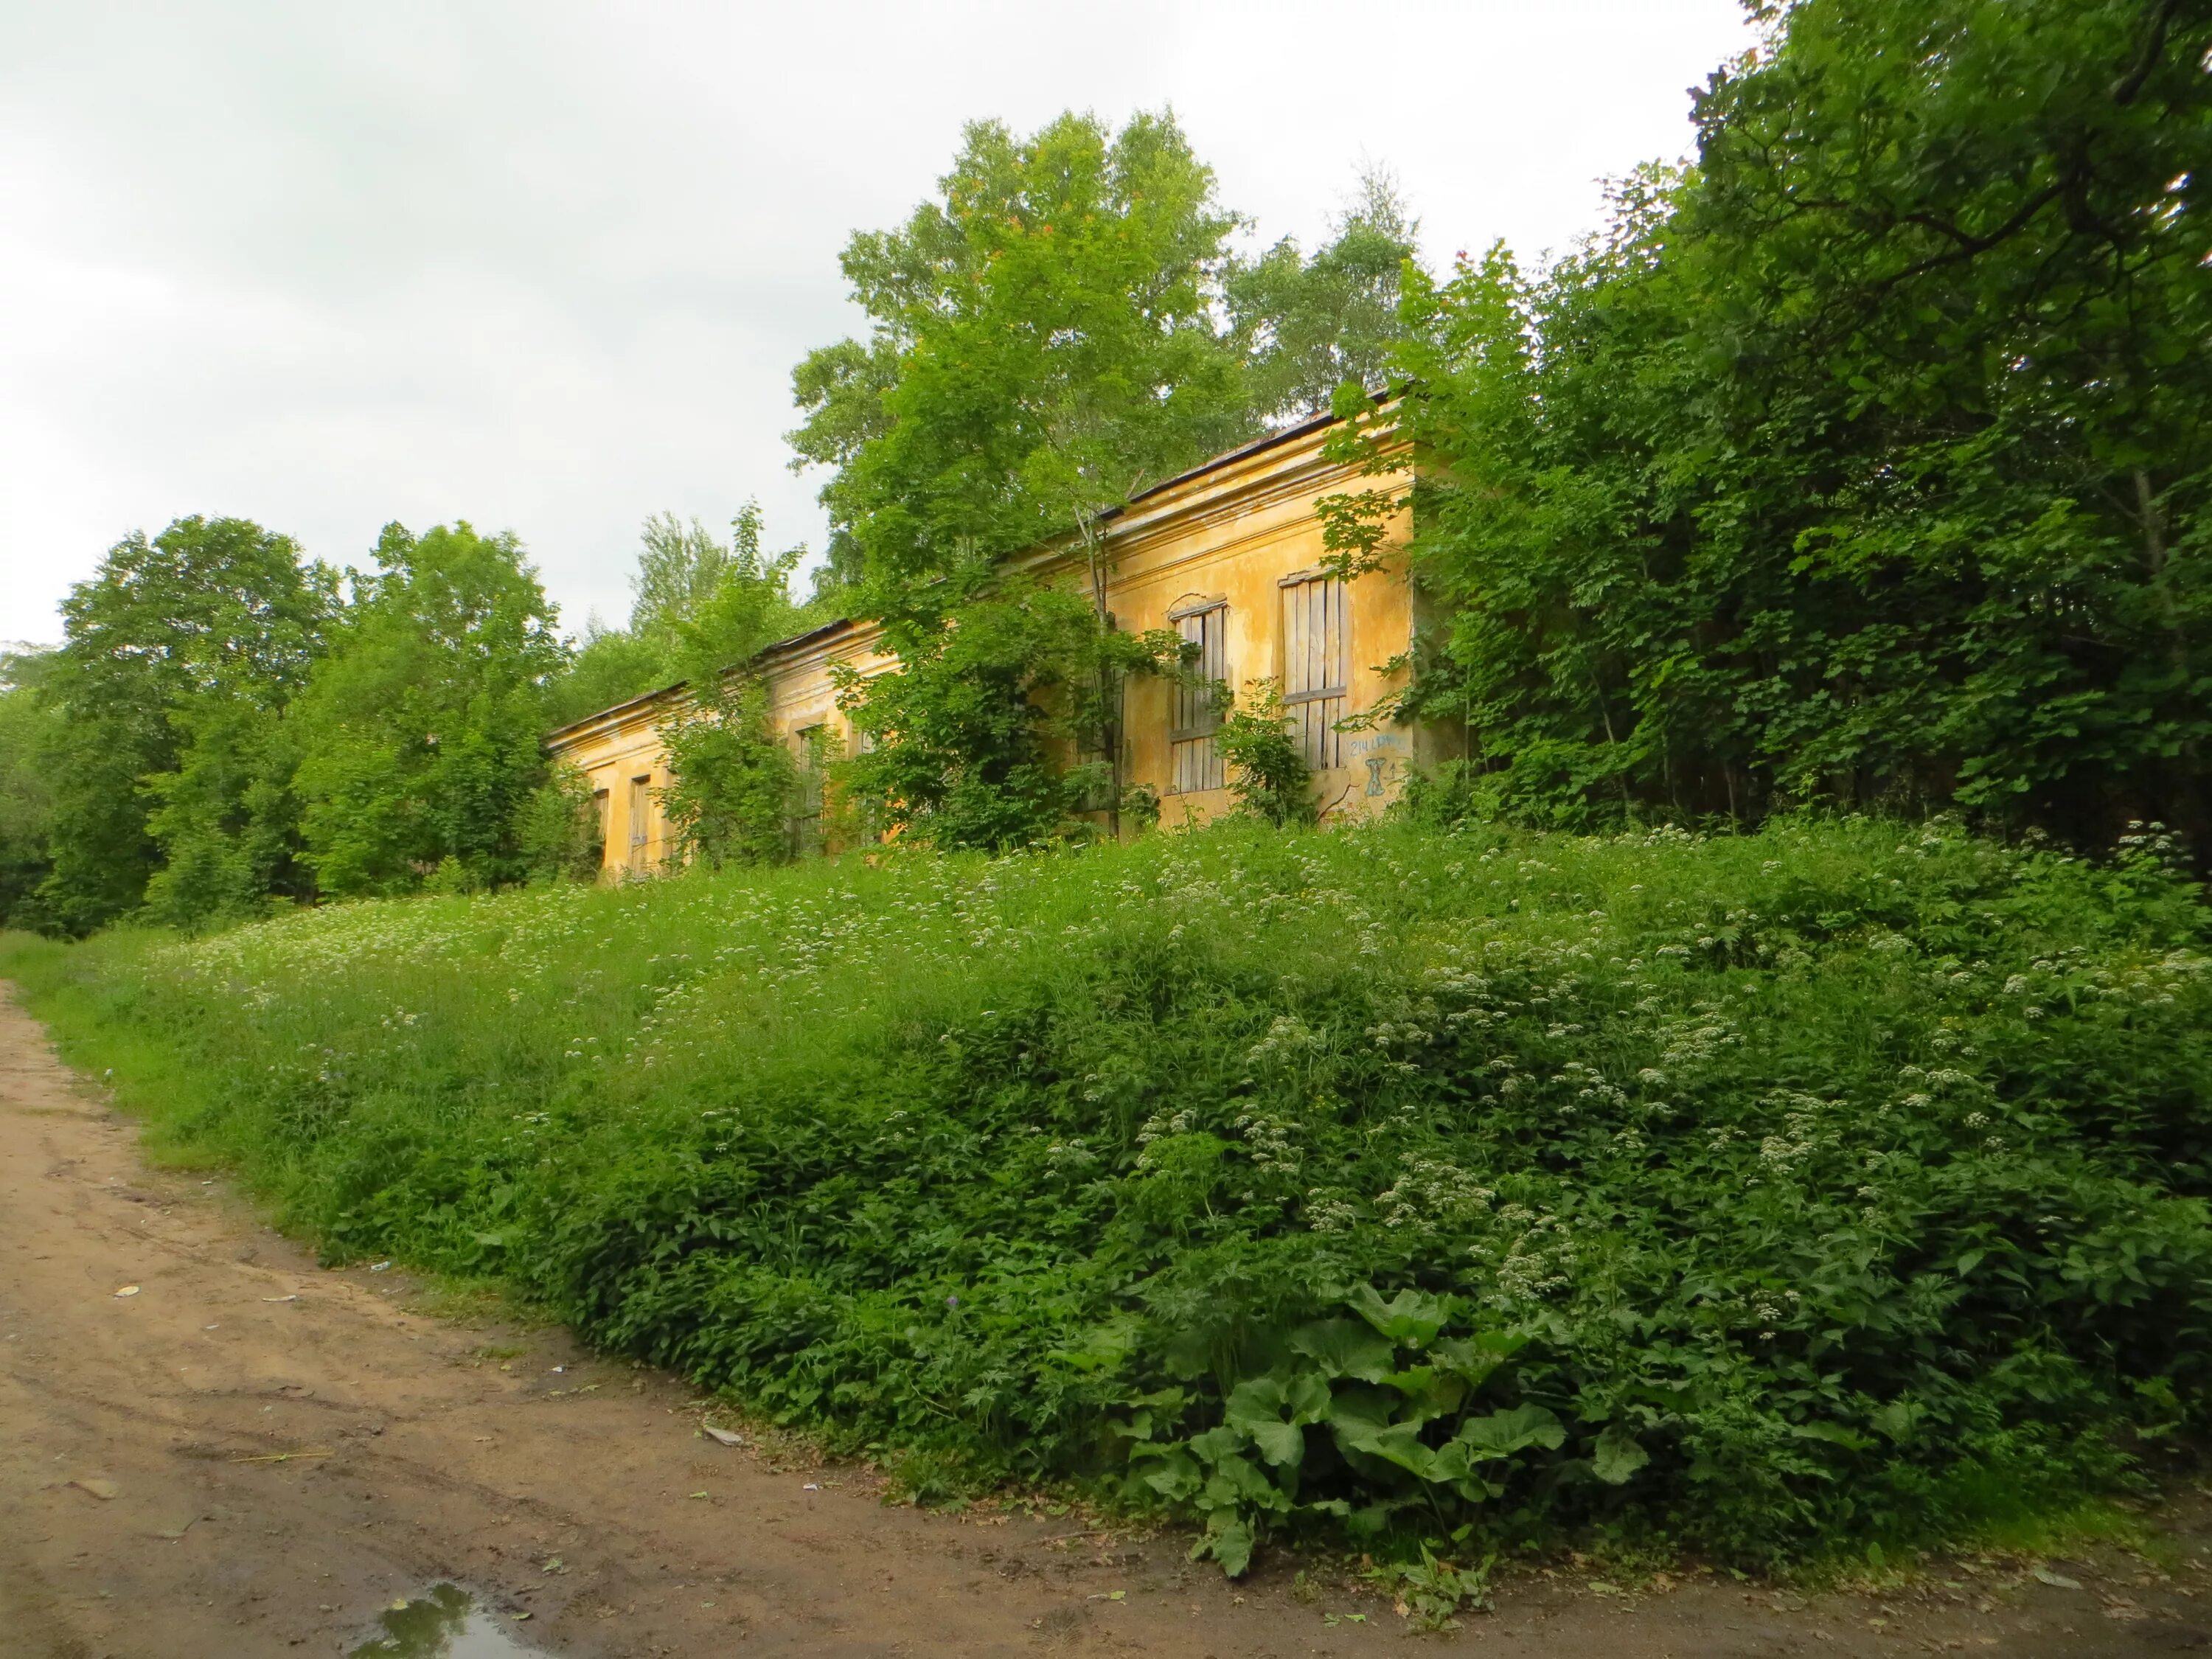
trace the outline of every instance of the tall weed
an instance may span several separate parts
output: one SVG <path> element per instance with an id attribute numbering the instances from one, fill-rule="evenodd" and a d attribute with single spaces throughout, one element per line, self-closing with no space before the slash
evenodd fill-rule
<path id="1" fill-rule="evenodd" d="M 1850 819 L 1708 840 L 1668 830 L 1604 839 L 1387 825 L 1323 836 L 1245 826 L 1002 860 L 914 854 L 646 884 L 326 907 L 193 943 L 142 933 L 16 951 L 13 968 L 84 1056 L 109 1066 L 170 1144 L 233 1162 L 334 1259 L 374 1255 L 523 1286 L 607 1347 L 646 1357 L 945 1485 L 1054 1479 L 1189 1516 L 1232 1573 L 1267 1535 L 1318 1533 L 1387 1551 L 1455 1534 L 1473 1550 L 1570 1531 L 1672 1540 L 1749 1565 L 1965 1533 L 2124 1480 L 2141 1439 L 2203 1424 L 2212 1298 L 2206 913 L 2149 845 L 2100 866 L 1932 829 Z"/>

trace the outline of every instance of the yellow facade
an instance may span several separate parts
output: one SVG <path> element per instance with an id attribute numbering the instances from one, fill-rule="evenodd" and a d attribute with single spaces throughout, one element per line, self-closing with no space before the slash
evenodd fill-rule
<path id="1" fill-rule="evenodd" d="M 1208 673 L 1228 682 L 1242 700 L 1250 682 L 1270 678 L 1279 684 L 1315 773 L 1323 822 L 1368 815 L 1395 799 L 1412 768 L 1441 758 L 1443 740 L 1424 730 L 1386 722 L 1346 732 L 1337 726 L 1402 688 L 1416 613 L 1401 562 L 1386 553 L 1380 567 L 1346 583 L 1327 574 L 1317 502 L 1330 495 L 1408 482 L 1360 477 L 1322 453 L 1330 422 L 1319 420 L 1230 453 L 1143 494 L 1109 521 L 1108 605 L 1121 629 L 1176 629 L 1197 650 Z M 549 751 L 586 773 L 600 810 L 607 870 L 617 875 L 663 868 L 673 850 L 655 793 L 669 781 L 658 731 L 680 688 L 635 699 L 551 733 Z M 1127 690 L 1122 778 L 1158 790 L 1166 825 L 1202 821 L 1231 807 L 1204 702 L 1163 681 L 1139 681 Z M 836 700 L 832 666 L 848 663 L 866 676 L 891 668 L 870 623 L 838 622 L 768 648 L 755 664 L 767 686 L 775 728 L 802 754 L 816 732 L 850 752 L 853 732 Z"/>

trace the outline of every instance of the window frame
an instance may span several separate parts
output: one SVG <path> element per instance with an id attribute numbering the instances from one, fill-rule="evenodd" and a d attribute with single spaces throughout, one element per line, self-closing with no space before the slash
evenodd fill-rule
<path id="1" fill-rule="evenodd" d="M 1201 685 L 1178 681 L 1171 688 L 1172 706 L 1169 732 L 1170 761 L 1167 794 L 1193 794 L 1226 787 L 1225 766 L 1217 740 L 1224 717 L 1214 687 L 1230 684 L 1228 644 L 1229 603 L 1224 595 L 1180 605 L 1169 611 L 1168 620 L 1185 643 L 1200 647 L 1198 667 L 1209 684 Z"/>
<path id="2" fill-rule="evenodd" d="M 629 781 L 628 811 L 629 815 L 626 868 L 641 869 L 647 861 L 646 853 L 651 843 L 653 774 L 649 771 L 642 775 L 633 775 Z"/>
<path id="3" fill-rule="evenodd" d="M 1282 701 L 1309 766 L 1316 772 L 1336 770 L 1344 765 L 1342 735 L 1336 726 L 1345 718 L 1349 691 L 1352 621 L 1347 580 L 1325 568 L 1293 572 L 1279 579 L 1282 630 L 1280 636 Z M 1295 598 L 1300 589 L 1319 590 L 1308 598 Z"/>
<path id="4" fill-rule="evenodd" d="M 827 714 L 806 726 L 793 728 L 791 736 L 796 751 L 798 793 L 792 818 L 792 834 L 799 851 L 816 850 L 826 808 L 826 781 L 827 752 L 831 735 Z"/>

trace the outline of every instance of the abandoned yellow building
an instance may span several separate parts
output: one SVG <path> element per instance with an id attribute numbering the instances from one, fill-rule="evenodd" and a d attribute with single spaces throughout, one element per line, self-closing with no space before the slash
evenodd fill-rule
<path id="1" fill-rule="evenodd" d="M 1346 581 L 1327 569 L 1318 504 L 1328 495 L 1407 484 L 1407 476 L 1367 477 L 1325 453 L 1328 418 L 1298 424 L 1207 462 L 1140 494 L 1109 520 L 1107 605 L 1123 629 L 1173 629 L 1181 634 L 1203 675 L 1243 693 L 1252 681 L 1274 679 L 1314 776 L 1323 823 L 1373 813 L 1397 797 L 1411 769 L 1443 758 L 1449 739 L 1425 728 L 1382 722 L 1348 731 L 1341 724 L 1402 687 L 1417 616 L 1402 559 L 1394 555 L 1406 526 L 1397 525 L 1376 568 Z M 590 778 L 610 874 L 644 874 L 664 866 L 676 852 L 657 794 L 671 781 L 659 732 L 681 686 L 639 696 L 550 733 L 547 748 Z M 1121 776 L 1158 791 L 1165 823 L 1203 821 L 1234 805 L 1214 736 L 1220 715 L 1203 691 L 1163 680 L 1138 680 L 1127 687 Z M 827 738 L 848 753 L 854 736 L 838 702 L 833 669 L 848 665 L 865 677 L 893 669 L 872 623 L 845 619 L 768 647 L 752 665 L 766 688 L 774 729 L 804 757 Z"/>

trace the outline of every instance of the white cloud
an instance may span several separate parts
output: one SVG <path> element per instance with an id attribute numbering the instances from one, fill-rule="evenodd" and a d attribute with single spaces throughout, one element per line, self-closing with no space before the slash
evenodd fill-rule
<path id="1" fill-rule="evenodd" d="M 118 534 L 191 512 L 242 514 L 293 533 L 333 562 L 363 562 L 381 523 L 467 519 L 524 536 L 570 623 L 623 614 L 637 521 L 662 507 L 719 522 L 757 493 L 775 540 L 820 539 L 813 483 L 786 471 L 789 367 L 807 349 L 855 327 L 835 260 L 851 230 L 893 224 L 928 191 L 972 117 L 1030 128 L 1071 106 L 1114 118 L 1170 102 L 1261 237 L 1319 232 L 1366 160 L 1398 172 L 1438 258 L 1502 236 L 1526 252 L 1565 244 L 1596 219 L 1599 178 L 1687 147 L 1686 89 L 1750 38 L 1732 0 L 1591 0 L 1350 8 L 1303 0 L 1139 0 L 1138 3 L 591 4 L 586 0 L 401 0 L 346 9 L 251 0 L 36 6 L 17 0 L 0 15 L 0 637 L 55 638 L 55 604 Z"/>

